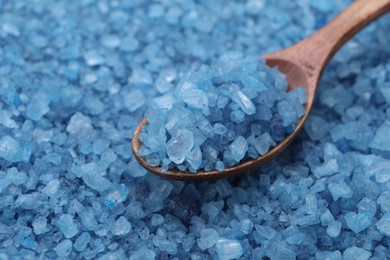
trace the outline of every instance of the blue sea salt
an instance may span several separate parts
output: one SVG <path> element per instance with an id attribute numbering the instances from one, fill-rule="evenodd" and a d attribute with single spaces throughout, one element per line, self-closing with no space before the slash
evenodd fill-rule
<path id="1" fill-rule="evenodd" d="M 329 237 L 335 237 L 339 236 L 339 235 L 341 231 L 341 223 L 337 221 L 333 221 L 329 223 L 326 231 Z"/>
<path id="2" fill-rule="evenodd" d="M 380 126 L 377 130 L 374 138 L 369 145 L 372 148 L 377 149 L 383 151 L 390 151 L 390 138 L 388 134 L 390 130 L 390 121 L 385 121 L 383 125 Z"/>
<path id="3" fill-rule="evenodd" d="M 330 183 L 328 186 L 329 191 L 331 192 L 332 196 L 335 201 L 339 199 L 340 198 L 351 198 L 353 193 L 353 190 L 343 181 L 341 181 L 337 183 Z"/>
<path id="4" fill-rule="evenodd" d="M 383 234 L 387 236 L 390 236 L 390 212 L 386 212 L 382 217 L 376 224 L 377 227 L 379 231 Z"/>
<path id="5" fill-rule="evenodd" d="M 156 256 L 155 252 L 150 249 L 146 248 L 143 248 L 139 249 L 132 254 L 129 259 L 132 260 L 154 260 Z"/>
<path id="6" fill-rule="evenodd" d="M 94 189 L 101 192 L 104 191 L 110 187 L 111 183 L 111 182 L 102 176 L 104 172 L 104 170 L 96 163 L 88 163 L 90 164 L 85 164 L 80 167 L 78 171 L 80 175 L 86 184 L 93 189 Z"/>
<path id="7" fill-rule="evenodd" d="M 344 217 L 348 227 L 353 231 L 356 233 L 358 233 L 364 230 L 370 226 L 371 224 L 371 219 L 367 214 L 363 213 L 358 213 L 358 214 L 354 212 L 348 212 Z"/>
<path id="8" fill-rule="evenodd" d="M 33 229 L 35 234 L 38 235 L 42 234 L 50 230 L 48 228 L 47 225 L 47 219 L 45 217 L 39 216 L 32 222 Z"/>
<path id="9" fill-rule="evenodd" d="M 84 232 L 77 238 L 73 246 L 74 246 L 75 250 L 79 251 L 80 252 L 84 250 L 87 246 L 91 238 L 90 234 L 86 232 Z"/>
<path id="10" fill-rule="evenodd" d="M 57 254 L 57 256 L 61 258 L 69 256 L 72 250 L 72 246 L 73 244 L 71 240 L 67 239 L 65 240 L 64 240 L 55 247 L 54 249 Z"/>
<path id="11" fill-rule="evenodd" d="M 248 145 L 247 140 L 242 136 L 237 136 L 230 146 L 230 150 L 232 154 L 235 161 L 235 162 L 239 162 L 245 155 L 246 151 L 247 153 Z"/>
<path id="12" fill-rule="evenodd" d="M 340 251 L 337 250 L 332 252 L 330 251 L 321 251 L 316 253 L 315 256 L 317 260 L 342 260 L 342 256 Z"/>
<path id="13" fill-rule="evenodd" d="M 167 144 L 167 154 L 170 160 L 178 164 L 182 163 L 190 152 L 192 150 L 194 141 L 193 133 L 187 129 L 183 128 L 184 129 L 179 129 L 173 134 L 171 139 L 170 140 Z"/>
<path id="14" fill-rule="evenodd" d="M 11 162 L 15 162 L 22 161 L 21 150 L 21 148 L 19 142 L 12 137 L 8 135 L 4 135 L 0 140 L 0 158 L 2 158 L 6 160 Z"/>
<path id="15" fill-rule="evenodd" d="M 127 219 L 122 216 L 116 220 L 114 225 L 112 229 L 112 232 L 113 234 L 118 236 L 125 235 L 130 232 L 131 228 L 131 223 L 127 221 Z"/>
<path id="16" fill-rule="evenodd" d="M 0 1 L 0 259 L 241 259 L 388 259 L 390 209 L 388 127 L 390 116 L 390 52 L 389 15 L 381 18 L 346 44 L 332 59 L 320 82 L 310 115 L 303 130 L 282 154 L 261 167 L 236 178 L 196 183 L 163 180 L 150 174 L 137 163 L 129 145 L 137 124 L 145 117 L 149 122 L 141 141 L 149 146 L 141 151 L 156 165 L 162 165 L 165 170 L 177 168 L 195 173 L 201 169 L 222 170 L 236 162 L 229 147 L 239 135 L 249 144 L 243 161 L 265 154 L 294 129 L 294 125 L 284 126 L 285 121 L 303 113 L 307 95 L 302 87 L 289 92 L 285 77 L 274 69 L 270 70 L 260 56 L 294 44 L 320 28 L 350 4 L 353 0 L 233 1 L 103 1 L 83 0 L 27 1 Z M 180 165 L 176 165 L 166 154 L 166 144 L 181 128 L 193 132 L 193 147 Z M 208 241 L 202 230 L 214 230 L 219 236 L 202 251 L 197 241 Z"/>
<path id="17" fill-rule="evenodd" d="M 200 232 L 200 237 L 197 241 L 197 243 L 198 247 L 202 250 L 205 250 L 213 246 L 218 241 L 219 237 L 219 236 L 218 232 L 213 229 L 205 229 Z"/>
<path id="18" fill-rule="evenodd" d="M 58 219 L 57 224 L 57 225 L 60 230 L 66 238 L 71 238 L 75 236 L 78 232 L 78 230 L 77 226 L 74 222 L 74 220 L 72 216 L 68 214 L 64 214 Z"/>
<path id="19" fill-rule="evenodd" d="M 366 260 L 370 258 L 371 254 L 370 252 L 362 248 L 354 246 L 351 247 L 346 249 L 343 254 L 343 259 L 348 260 L 355 260 L 357 259 L 362 260 Z"/>
<path id="20" fill-rule="evenodd" d="M 241 257 L 243 253 L 243 249 L 241 244 L 239 241 L 222 238 L 218 240 L 217 241 L 215 247 L 216 251 L 218 255 L 219 259 L 224 260 L 240 258 Z"/>
<path id="21" fill-rule="evenodd" d="M 256 57 L 244 57 L 240 52 L 232 52 L 220 57 L 215 66 L 202 65 L 190 72 L 179 81 L 173 95 L 169 93 L 154 99 L 155 102 L 147 113 L 148 123 L 147 127 L 143 128 L 142 137 L 143 150 L 151 149 L 152 153 L 143 153 L 148 163 L 159 164 L 166 170 L 176 167 L 182 170 L 189 169 L 192 173 L 201 168 L 208 170 L 216 169 L 222 171 L 227 167 L 238 163 L 245 158 L 256 158 L 267 153 L 276 143 L 283 140 L 288 128 L 293 128 L 304 112 L 303 105 L 306 101 L 305 90 L 298 88 L 286 96 L 287 85 L 285 77 L 276 71 L 268 67 Z M 162 143 L 158 145 L 158 152 L 153 146 L 157 138 L 155 129 L 162 129 Z M 261 128 L 251 138 L 251 128 L 247 127 L 253 122 Z M 259 70 L 265 73 L 269 73 L 269 78 L 259 76 Z M 167 165 L 162 163 L 167 157 L 174 163 Z M 275 101 L 280 98 L 280 102 Z"/>

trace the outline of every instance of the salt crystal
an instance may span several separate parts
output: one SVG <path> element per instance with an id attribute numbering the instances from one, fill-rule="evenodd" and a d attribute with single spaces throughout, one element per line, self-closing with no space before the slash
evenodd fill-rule
<path id="1" fill-rule="evenodd" d="M 216 243 L 215 248 L 218 255 L 219 259 L 224 260 L 240 258 L 241 257 L 243 253 L 243 249 L 241 243 L 237 240 L 233 240 L 222 238 L 220 238 Z"/>
<path id="2" fill-rule="evenodd" d="M 71 240 L 67 239 L 65 240 L 64 240 L 55 247 L 54 249 L 58 257 L 62 258 L 65 257 L 69 256 L 72 250 L 72 248 L 73 244 Z"/>
<path id="3" fill-rule="evenodd" d="M 353 260 L 357 259 L 366 260 L 370 258 L 371 254 L 370 252 L 362 248 L 354 246 L 353 246 L 346 249 L 343 254 L 343 259 L 346 260 Z"/>
<path id="4" fill-rule="evenodd" d="M 73 218 L 71 215 L 67 214 L 64 214 L 58 219 L 57 224 L 58 228 L 59 228 L 66 238 L 71 238 L 75 236 L 78 232 L 78 229 L 76 224 L 74 223 Z"/>
<path id="5" fill-rule="evenodd" d="M 386 212 L 376 224 L 377 227 L 379 231 L 383 234 L 387 236 L 390 236 L 390 212 Z"/>

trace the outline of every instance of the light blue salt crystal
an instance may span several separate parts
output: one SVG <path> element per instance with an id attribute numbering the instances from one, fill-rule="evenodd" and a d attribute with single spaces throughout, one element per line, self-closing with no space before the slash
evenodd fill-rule
<path id="1" fill-rule="evenodd" d="M 43 188 L 45 189 L 42 189 L 42 193 L 43 193 L 50 197 L 55 197 L 60 187 L 60 181 L 57 179 L 55 179 L 51 181 Z"/>
<path id="2" fill-rule="evenodd" d="M 10 129 L 17 128 L 18 126 L 18 125 L 11 117 L 14 115 L 9 112 L 10 111 L 3 110 L 1 111 L 0 112 L 0 124 L 8 128 L 12 128 Z"/>
<path id="3" fill-rule="evenodd" d="M 390 237 L 390 212 L 386 212 L 382 217 L 376 224 L 377 227 L 380 232 L 386 236 Z"/>
<path id="4" fill-rule="evenodd" d="M 385 183 L 390 180 L 390 171 L 387 169 L 390 169 L 390 161 L 386 161 L 382 162 L 374 165 L 376 166 L 369 172 L 375 174 L 375 178 L 376 182 L 381 183 Z"/>
<path id="5" fill-rule="evenodd" d="M 390 104 L 390 82 L 387 82 L 379 85 L 379 89 L 381 93 L 385 99 L 387 104 Z"/>
<path id="6" fill-rule="evenodd" d="M 286 242 L 293 245 L 297 245 L 302 244 L 302 243 L 305 239 L 305 234 L 304 234 L 295 226 L 291 226 L 285 229 L 284 235 L 286 238 Z"/>
<path id="7" fill-rule="evenodd" d="M 328 126 L 326 121 L 322 118 L 318 116 L 312 115 L 310 115 L 307 120 L 307 121 L 304 126 L 305 131 L 306 131 L 312 141 L 320 140 L 327 134 L 327 130 Z"/>
<path id="8" fill-rule="evenodd" d="M 324 209 L 324 212 L 320 215 L 320 219 L 322 226 L 327 226 L 332 222 L 334 221 L 334 218 L 332 214 L 329 210 L 330 209 Z"/>
<path id="9" fill-rule="evenodd" d="M 342 256 L 340 251 L 337 250 L 332 252 L 330 251 L 322 251 L 318 252 L 315 254 L 316 260 L 342 260 Z"/>
<path id="10" fill-rule="evenodd" d="M 106 139 L 98 139 L 94 141 L 92 145 L 92 149 L 95 154 L 99 154 L 99 155 L 103 153 L 109 146 L 110 145 L 110 141 Z"/>
<path id="11" fill-rule="evenodd" d="M 377 210 L 377 206 L 376 203 L 368 198 L 364 198 L 359 202 L 358 207 L 358 211 L 359 213 L 363 213 L 367 215 L 368 217 L 373 218 L 375 215 Z"/>
<path id="12" fill-rule="evenodd" d="M 334 221 L 330 223 L 329 224 L 326 231 L 329 236 L 331 237 L 335 237 L 339 236 L 341 229 L 341 223 L 337 221 Z"/>
<path id="13" fill-rule="evenodd" d="M 17 37 L 20 36 L 20 31 L 16 25 L 9 22 L 3 22 L 2 27 L 3 31 L 7 34 L 9 34 Z"/>
<path id="14" fill-rule="evenodd" d="M 138 39 L 133 36 L 129 36 L 131 35 L 124 37 L 121 41 L 120 49 L 123 51 L 128 52 L 132 52 L 138 49 L 139 45 L 140 45 Z"/>
<path id="15" fill-rule="evenodd" d="M 218 160 L 215 164 L 215 169 L 218 171 L 223 172 L 225 170 L 225 166 L 223 162 Z"/>
<path id="16" fill-rule="evenodd" d="M 2 158 L 8 161 L 13 162 L 17 162 L 22 161 L 21 148 L 19 142 L 12 137 L 8 135 L 4 135 L 0 140 L 0 158 Z"/>
<path id="17" fill-rule="evenodd" d="M 26 109 L 26 116 L 32 120 L 37 121 L 41 120 L 44 115 L 50 111 L 48 104 L 47 98 L 43 95 L 37 95 L 33 97 L 31 101 L 28 105 Z"/>
<path id="18" fill-rule="evenodd" d="M 266 154 L 269 150 L 271 145 L 273 142 L 270 135 L 267 133 L 265 133 L 255 138 L 255 148 L 257 152 L 261 155 L 262 155 Z"/>
<path id="19" fill-rule="evenodd" d="M 189 106 L 195 108 L 202 109 L 206 109 L 206 111 L 208 111 L 209 103 L 207 94 L 203 91 L 199 89 L 195 89 L 191 88 L 180 93 L 182 100 Z"/>
<path id="20" fill-rule="evenodd" d="M 104 170 L 100 168 L 98 164 L 94 162 L 90 162 L 92 163 L 85 164 L 80 167 L 80 174 L 85 184 L 89 186 L 89 187 L 98 191 L 101 192 L 105 191 L 107 188 L 111 186 L 111 182 L 102 176 L 104 174 Z"/>
<path id="21" fill-rule="evenodd" d="M 45 233 L 49 230 L 47 226 L 47 219 L 45 217 L 39 216 L 32 222 L 33 229 L 35 234 L 38 235 Z"/>
<path id="22" fill-rule="evenodd" d="M 386 213 L 390 211 L 390 191 L 384 191 L 383 193 L 382 191 L 377 200 L 377 202 L 380 206 L 383 213 Z"/>
<path id="23" fill-rule="evenodd" d="M 186 160 L 190 165 L 192 169 L 197 170 L 201 166 L 202 162 L 202 153 L 199 146 L 195 146 L 188 155 L 187 154 Z"/>
<path id="24" fill-rule="evenodd" d="M 318 203 L 317 199 L 316 194 L 306 194 L 305 200 L 306 204 L 306 212 L 307 214 L 311 214 L 316 215 L 318 212 Z"/>
<path id="25" fill-rule="evenodd" d="M 76 112 L 71 118 L 67 127 L 66 128 L 67 132 L 72 133 L 70 134 L 75 134 L 81 131 L 84 131 L 92 129 L 92 125 L 91 120 L 89 117 L 85 116 L 81 113 L 80 112 Z"/>
<path id="26" fill-rule="evenodd" d="M 142 91 L 138 89 L 134 89 L 124 95 L 124 101 L 123 101 L 126 108 L 131 112 L 133 112 L 137 110 L 143 106 L 145 104 L 146 100 L 146 99 Z"/>
<path id="27" fill-rule="evenodd" d="M 182 128 L 177 131 L 167 143 L 167 154 L 170 160 L 177 164 L 181 164 L 186 158 L 189 154 L 193 147 L 194 138 L 192 132 L 184 128 Z"/>
<path id="28" fill-rule="evenodd" d="M 230 96 L 232 100 L 238 104 L 243 112 L 249 115 L 251 115 L 255 113 L 256 111 L 256 109 L 253 103 L 243 92 L 239 91 L 233 93 L 231 93 Z"/>
<path id="29" fill-rule="evenodd" d="M 115 185 L 111 186 L 110 190 L 111 190 L 105 197 L 105 203 L 108 207 L 112 208 L 116 206 L 118 204 L 124 202 L 127 198 L 129 191 L 128 187 L 126 185 L 122 184 L 118 185 Z"/>
<path id="30" fill-rule="evenodd" d="M 334 0 L 320 0 L 316 1 L 311 1 L 309 2 L 312 7 L 321 12 L 325 13 L 329 12 L 333 10 L 335 5 Z"/>
<path id="31" fill-rule="evenodd" d="M 314 174 L 317 178 L 321 178 L 325 176 L 329 176 L 334 174 L 338 172 L 339 169 L 338 164 L 336 159 L 331 159 L 329 160 L 323 164 L 315 168 L 313 172 Z"/>
<path id="32" fill-rule="evenodd" d="M 84 210 L 80 212 L 80 216 L 82 225 L 88 230 L 94 230 L 98 224 L 95 218 L 95 216 L 91 209 L 87 210 Z"/>
<path id="33" fill-rule="evenodd" d="M 57 245 L 54 249 L 58 257 L 62 258 L 66 257 L 70 255 L 72 251 L 72 248 L 73 244 L 71 240 L 67 239 L 65 240 L 64 240 L 58 244 Z"/>
<path id="34" fill-rule="evenodd" d="M 58 219 L 57 224 L 57 225 L 60 230 L 64 235 L 67 238 L 71 238 L 77 234 L 78 233 L 78 229 L 76 224 L 73 222 L 73 218 L 71 215 L 67 214 L 64 214 Z"/>
<path id="35" fill-rule="evenodd" d="M 175 102 L 175 99 L 172 93 L 167 93 L 159 97 L 153 98 L 151 102 L 152 102 L 151 107 L 155 109 L 171 109 L 173 106 Z"/>
<path id="36" fill-rule="evenodd" d="M 214 133 L 220 135 L 224 134 L 225 132 L 226 134 L 227 129 L 223 124 L 219 123 L 215 123 L 213 127 Z"/>
<path id="37" fill-rule="evenodd" d="M 154 260 L 156 257 L 156 255 L 154 251 L 150 249 L 146 248 L 141 248 L 136 251 L 130 256 L 129 260 Z"/>
<path id="38" fill-rule="evenodd" d="M 288 92 L 287 94 L 289 98 L 293 100 L 297 100 L 300 104 L 304 104 L 307 103 L 307 96 L 306 92 L 303 87 L 298 87 L 293 90 Z"/>
<path id="39" fill-rule="evenodd" d="M 213 229 L 208 229 L 210 228 L 201 230 L 200 237 L 197 241 L 197 244 L 201 250 L 205 250 L 215 245 L 219 238 L 219 235 L 217 231 Z"/>
<path id="40" fill-rule="evenodd" d="M 122 216 L 116 220 L 114 225 L 111 231 L 113 234 L 114 235 L 121 236 L 125 235 L 129 233 L 131 229 L 131 223 L 127 221 L 127 219 Z"/>
<path id="41" fill-rule="evenodd" d="M 151 225 L 153 226 L 157 226 L 161 225 L 164 221 L 164 218 L 159 214 L 153 214 L 152 218 L 151 219 Z"/>
<path id="42" fill-rule="evenodd" d="M 177 245 L 175 242 L 167 240 L 167 239 L 159 237 L 160 236 L 155 236 L 153 239 L 153 244 L 162 251 L 172 255 L 175 255 L 177 252 Z"/>
<path id="43" fill-rule="evenodd" d="M 371 254 L 370 252 L 365 249 L 359 247 L 353 246 L 346 249 L 343 254 L 343 260 L 367 260 L 370 258 Z"/>
<path id="44" fill-rule="evenodd" d="M 137 178 L 140 177 L 144 176 L 147 172 L 143 167 L 139 165 L 139 164 L 135 159 L 128 164 L 129 172 L 130 176 Z"/>
<path id="45" fill-rule="evenodd" d="M 85 61 L 87 65 L 92 67 L 93 66 L 101 65 L 105 63 L 105 58 L 100 54 L 96 51 L 93 50 L 85 52 L 83 56 Z"/>
<path id="46" fill-rule="evenodd" d="M 244 122 L 245 118 L 245 114 L 242 112 L 238 110 L 236 110 L 231 112 L 230 117 L 231 121 L 238 124 Z"/>
<path id="47" fill-rule="evenodd" d="M 358 233 L 364 230 L 370 226 L 372 221 L 370 217 L 367 214 L 363 213 L 347 212 L 349 213 L 345 214 L 344 218 L 349 228 L 356 233 Z"/>
<path id="48" fill-rule="evenodd" d="M 33 241 L 30 237 L 26 238 L 22 241 L 21 245 L 26 248 L 34 250 L 36 250 L 38 246 L 38 244 L 34 239 Z"/>
<path id="49" fill-rule="evenodd" d="M 85 249 L 90 241 L 91 237 L 89 233 L 87 232 L 83 232 L 76 240 L 74 244 L 74 247 L 76 251 L 81 252 Z"/>
<path id="50" fill-rule="evenodd" d="M 282 101 L 278 103 L 277 108 L 280 115 L 283 121 L 283 126 L 288 126 L 294 123 L 298 120 L 298 115 L 296 112 L 296 111 L 292 105 L 286 101 Z"/>
<path id="51" fill-rule="evenodd" d="M 343 181 L 341 181 L 337 183 L 332 183 L 328 184 L 328 188 L 332 196 L 334 201 L 338 200 L 340 198 L 351 198 L 353 194 L 353 192 L 351 188 Z"/>
<path id="52" fill-rule="evenodd" d="M 195 245 L 195 239 L 193 237 L 189 237 L 187 238 L 182 242 L 182 246 L 185 252 L 189 252 L 193 247 L 194 243 Z"/>
<path id="53" fill-rule="evenodd" d="M 10 183 L 12 183 L 16 185 L 20 185 L 25 183 L 26 182 L 28 177 L 27 176 L 24 172 L 19 172 L 16 167 L 11 167 L 13 168 L 8 169 L 7 174 L 8 179 Z"/>
<path id="54" fill-rule="evenodd" d="M 103 45 L 104 46 L 108 48 L 115 48 L 119 46 L 121 42 L 120 39 L 117 35 L 112 34 L 110 35 L 104 35 L 101 40 L 101 41 Z"/>
<path id="55" fill-rule="evenodd" d="M 55 153 L 51 153 L 46 156 L 46 160 L 51 163 L 58 166 L 59 165 L 61 164 L 62 159 L 60 154 Z"/>
<path id="56" fill-rule="evenodd" d="M 255 228 L 258 234 L 263 237 L 269 240 L 272 240 L 277 234 L 277 232 L 272 228 L 268 226 L 255 225 Z"/>
<path id="57" fill-rule="evenodd" d="M 244 157 L 247 151 L 248 147 L 248 143 L 246 139 L 242 136 L 237 136 L 229 147 L 234 159 L 237 163 Z"/>
<path id="58" fill-rule="evenodd" d="M 369 145 L 369 147 L 383 151 L 390 151 L 390 135 L 388 134 L 390 131 L 390 121 L 385 121 L 377 130 L 374 138 Z"/>
<path id="59" fill-rule="evenodd" d="M 215 248 L 217 253 L 220 260 L 224 260 L 235 259 L 240 258 L 243 254 L 243 249 L 241 244 L 238 240 L 234 240 L 222 238 L 220 238 L 216 243 Z"/>

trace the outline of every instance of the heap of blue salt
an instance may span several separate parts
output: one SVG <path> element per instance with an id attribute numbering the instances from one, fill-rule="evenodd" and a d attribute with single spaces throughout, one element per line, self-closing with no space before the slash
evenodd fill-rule
<path id="1" fill-rule="evenodd" d="M 227 167 L 235 165 L 248 158 L 256 158 L 265 154 L 294 130 L 297 123 L 305 112 L 306 94 L 304 89 L 300 87 L 288 92 L 288 85 L 284 75 L 277 70 L 267 66 L 264 61 L 255 56 L 251 57 L 245 57 L 240 53 L 232 52 L 223 56 L 212 66 L 202 65 L 190 72 L 180 81 L 175 90 L 154 99 L 151 107 L 146 115 L 148 123 L 143 129 L 140 138 L 143 145 L 139 152 L 139 156 L 144 156 L 149 164 L 155 166 L 160 165 L 164 171 L 174 168 L 184 171 L 196 172 L 200 169 L 222 171 Z"/>

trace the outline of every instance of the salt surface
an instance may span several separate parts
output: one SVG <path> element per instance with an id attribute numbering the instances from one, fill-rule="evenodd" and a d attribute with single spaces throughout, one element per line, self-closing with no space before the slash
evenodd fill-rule
<path id="1" fill-rule="evenodd" d="M 146 113 L 146 104 L 164 105 L 166 110 L 175 101 L 173 92 L 189 71 L 201 69 L 201 64 L 217 64 L 222 55 L 234 50 L 255 57 L 290 45 L 306 37 L 352 2 L 343 0 L 249 1 L 94 1 L 90 0 L 0 1 L 0 189 L 0 259 L 214 259 L 260 259 L 268 257 L 272 259 L 388 259 L 390 231 L 390 199 L 388 165 L 390 160 L 387 131 L 390 118 L 389 102 L 390 62 L 389 36 L 390 17 L 385 17 L 350 41 L 332 61 L 324 74 L 311 115 L 301 134 L 281 156 L 257 170 L 236 179 L 197 183 L 163 180 L 149 174 L 136 163 L 129 146 L 135 126 Z M 200 104 L 199 129 L 207 138 L 219 137 L 224 144 L 231 144 L 240 133 L 203 120 L 209 112 L 215 118 L 222 116 L 217 110 L 236 109 L 230 116 L 237 122 L 252 116 L 259 121 L 273 122 L 268 135 L 264 126 L 256 123 L 245 128 L 258 142 L 248 139 L 248 156 L 263 153 L 273 146 L 271 139 L 284 138 L 283 117 L 274 118 L 267 104 L 274 99 L 267 91 L 253 100 L 253 86 L 258 92 L 265 88 L 255 78 L 260 77 L 264 83 L 268 74 L 261 73 L 253 78 L 242 78 L 248 88 L 240 90 L 255 105 L 256 113 L 252 114 L 253 108 L 241 94 L 231 108 L 227 97 L 211 97 L 206 102 L 202 92 L 185 94 L 187 102 L 192 105 Z M 203 139 L 193 137 L 194 145 L 187 156 L 191 167 L 200 168 L 202 161 L 199 145 Z M 215 152 L 219 148 L 208 145 L 207 156 L 221 167 Z M 165 142 L 157 128 L 154 149 Z M 304 102 L 302 92 L 294 92 L 290 98 Z M 277 89 L 285 91 L 286 85 L 278 80 Z M 234 160 L 230 149 L 223 155 Z M 205 102 L 218 108 L 207 110 Z M 172 125 L 176 124 L 173 117 L 168 120 Z M 202 230 L 215 230 L 207 235 Z M 209 247 L 203 251 L 198 244 Z M 167 127 L 170 136 L 174 129 Z M 190 97 L 200 101 L 194 104 Z"/>

